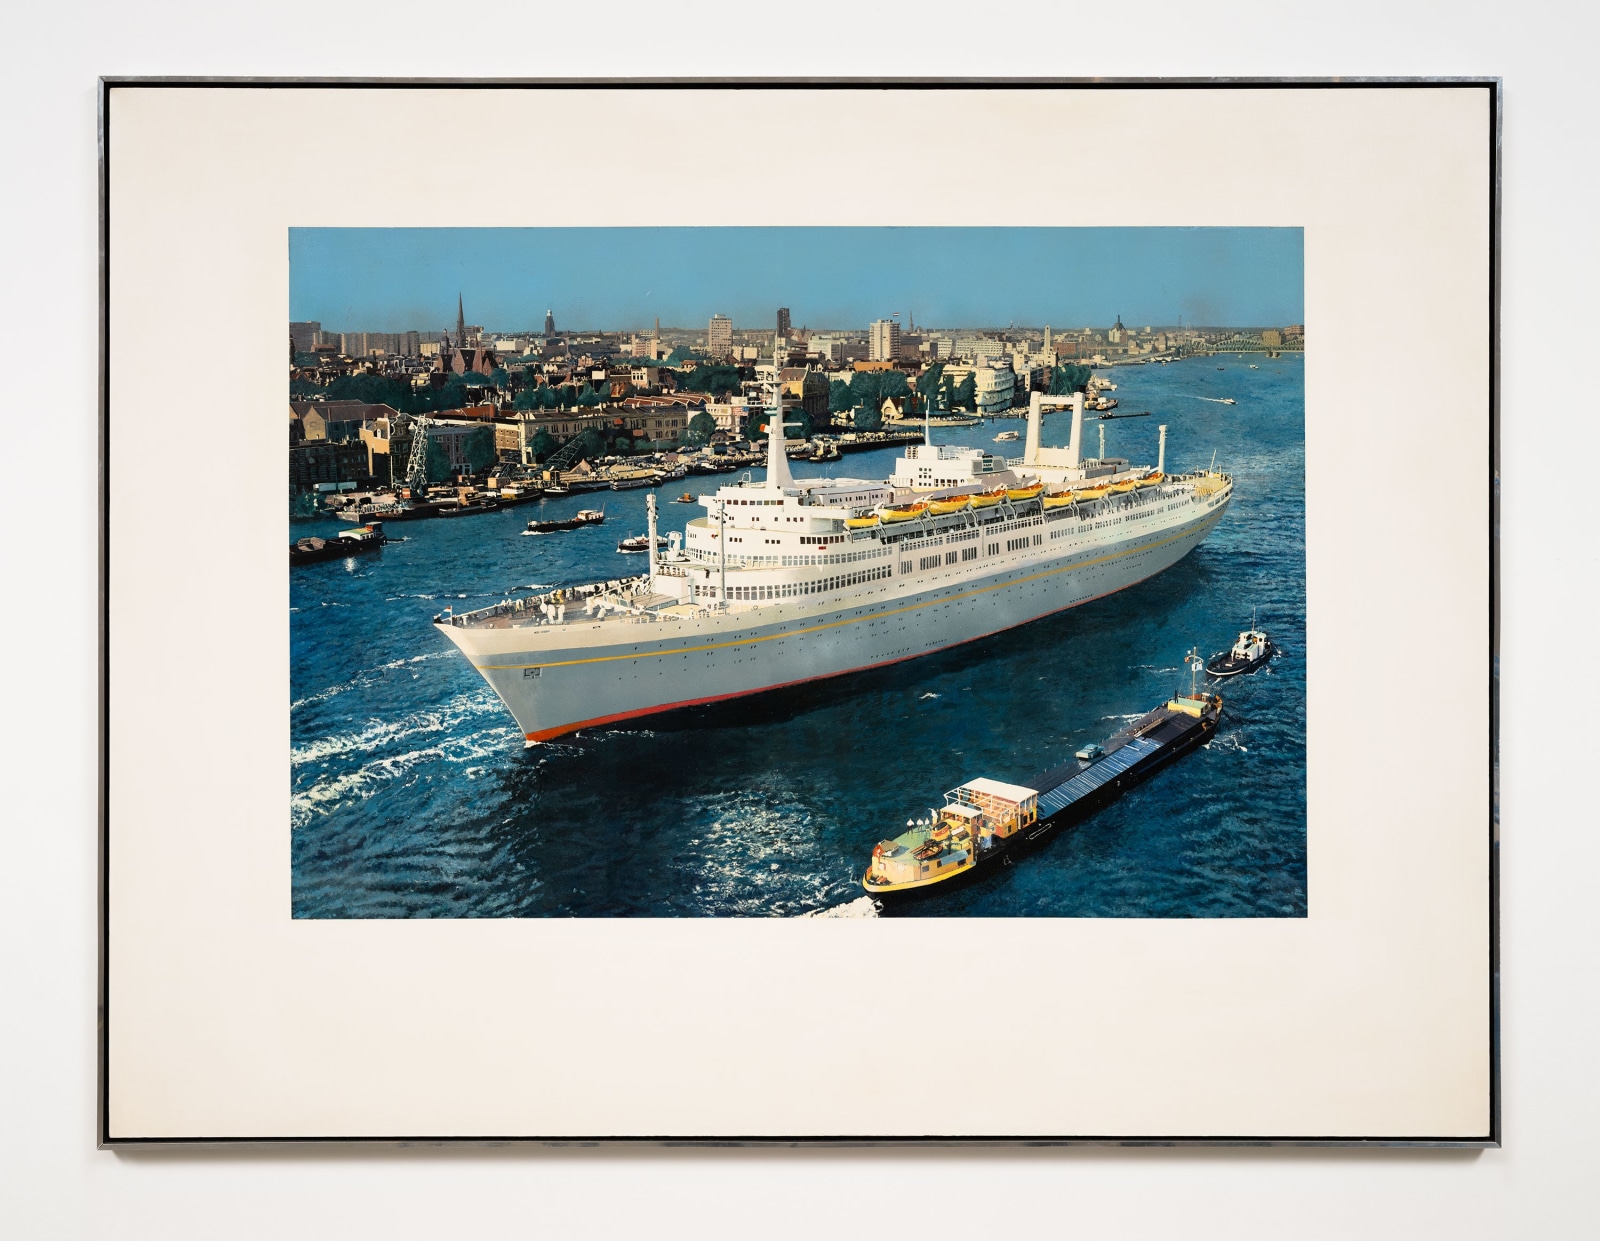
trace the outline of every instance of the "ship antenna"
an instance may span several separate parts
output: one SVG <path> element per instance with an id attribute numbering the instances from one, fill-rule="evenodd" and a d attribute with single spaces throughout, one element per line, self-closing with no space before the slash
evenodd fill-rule
<path id="1" fill-rule="evenodd" d="M 1198 651 L 1198 647 L 1193 647 L 1185 657 L 1185 663 L 1191 665 L 1191 691 L 1190 698 L 1198 698 L 1197 684 L 1200 667 L 1204 661 Z"/>

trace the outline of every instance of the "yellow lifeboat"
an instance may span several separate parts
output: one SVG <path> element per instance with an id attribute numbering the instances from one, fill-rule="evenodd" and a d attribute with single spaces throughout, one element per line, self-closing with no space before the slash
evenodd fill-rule
<path id="1" fill-rule="evenodd" d="M 1151 471 L 1135 482 L 1137 487 L 1148 487 L 1158 485 L 1164 481 L 1164 473 L 1160 471 Z"/>
<path id="2" fill-rule="evenodd" d="M 1107 489 L 1110 494 L 1124 494 L 1135 490 L 1137 484 L 1130 480 L 1111 484 Z"/>
<path id="3" fill-rule="evenodd" d="M 1037 483 L 1028 487 L 1008 489 L 1006 493 L 1010 500 L 1017 502 L 1033 499 L 1040 495 L 1043 490 L 1043 483 Z"/>
<path id="4" fill-rule="evenodd" d="M 1067 506 L 1073 502 L 1073 495 L 1071 491 L 1056 493 L 1045 493 L 1042 498 L 1042 503 L 1045 510 L 1053 510 Z"/>
<path id="5" fill-rule="evenodd" d="M 1004 490 L 997 490 L 972 496 L 970 500 L 971 506 L 975 509 L 986 508 L 996 505 L 1005 494 Z"/>
<path id="6" fill-rule="evenodd" d="M 914 504 L 887 507 L 880 511 L 882 521 L 886 524 L 906 521 L 922 516 L 927 510 L 927 503 L 919 502 Z"/>
<path id="7" fill-rule="evenodd" d="M 971 498 L 967 496 L 933 500 L 928 502 L 929 512 L 935 516 L 949 515 L 965 509 L 971 503 Z"/>
<path id="8" fill-rule="evenodd" d="M 1098 500 L 1108 493 L 1109 488 L 1103 484 L 1075 490 L 1071 494 L 1080 502 L 1084 502 Z"/>
<path id="9" fill-rule="evenodd" d="M 844 523 L 848 529 L 867 529 L 879 525 L 879 517 L 875 513 L 867 516 L 847 518 Z"/>

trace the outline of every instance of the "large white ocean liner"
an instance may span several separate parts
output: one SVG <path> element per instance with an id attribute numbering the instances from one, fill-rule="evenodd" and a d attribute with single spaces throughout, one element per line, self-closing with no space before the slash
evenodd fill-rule
<path id="1" fill-rule="evenodd" d="M 1124 589 L 1173 565 L 1198 544 L 1223 516 L 1232 495 L 1232 478 L 1214 471 L 1165 475 L 1165 426 L 1156 465 L 1131 469 L 1126 459 L 1104 457 L 1082 456 L 1083 399 L 1033 395 L 1023 457 L 1006 461 L 981 450 L 924 444 L 909 446 L 889 480 L 794 479 L 788 469 L 780 413 L 771 411 L 766 480 L 724 486 L 700 500 L 707 513 L 688 522 L 638 577 L 569 588 L 461 614 L 440 614 L 433 623 L 464 653 L 509 709 L 530 744 L 596 726 L 912 659 L 993 634 Z M 1043 407 L 1072 402 L 1071 444 L 1065 450 L 1039 447 Z M 656 535 L 654 495 L 649 498 L 650 535 Z"/>

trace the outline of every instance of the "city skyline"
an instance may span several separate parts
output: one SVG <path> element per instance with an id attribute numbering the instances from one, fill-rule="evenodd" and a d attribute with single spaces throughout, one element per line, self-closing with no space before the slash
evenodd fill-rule
<path id="1" fill-rule="evenodd" d="M 290 229 L 290 318 L 351 330 L 396 331 L 452 328 L 460 297 L 470 321 L 500 330 L 534 331 L 553 307 L 558 328 L 645 332 L 658 316 L 665 327 L 698 330 L 716 313 L 730 316 L 736 330 L 773 328 L 777 307 L 789 307 L 795 326 L 861 329 L 893 314 L 941 327 L 1106 326 L 1120 315 L 1126 325 L 1260 326 L 1303 322 L 1303 229 L 1287 228 L 741 228 L 412 229 Z"/>

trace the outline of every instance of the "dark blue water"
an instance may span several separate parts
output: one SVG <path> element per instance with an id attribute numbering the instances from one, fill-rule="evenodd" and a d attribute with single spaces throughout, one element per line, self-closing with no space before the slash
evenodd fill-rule
<path id="1" fill-rule="evenodd" d="M 1159 917 L 1305 916 L 1306 903 L 1304 448 L 1302 361 L 1231 357 L 1109 370 L 1123 412 L 1151 409 L 1156 417 L 1107 423 L 1109 453 L 1154 462 L 1158 421 L 1169 424 L 1168 469 L 1218 464 L 1238 480 L 1230 512 L 1202 546 L 1165 574 L 1111 597 L 949 653 L 809 686 L 596 731 L 526 750 L 514 723 L 469 664 L 427 622 L 447 601 L 466 609 L 504 598 L 516 587 L 556 585 L 638 572 L 642 560 L 614 552 L 619 536 L 643 531 L 645 492 L 604 493 L 605 527 L 550 536 L 520 537 L 534 506 L 471 518 L 395 525 L 406 540 L 371 557 L 292 570 L 291 813 L 295 917 L 794 915 L 854 899 L 872 845 L 941 800 L 942 791 L 979 775 L 1020 782 L 1156 705 L 1182 680 L 1181 657 L 1194 644 L 1207 654 L 1228 647 L 1254 608 L 1284 652 L 1268 669 L 1226 683 L 1224 719 L 1216 739 L 1014 868 L 914 907 L 915 914 Z M 894 451 L 848 456 L 831 473 L 884 477 Z M 986 447 L 1006 423 L 936 436 Z M 544 502 L 545 517 L 596 505 L 595 495 Z M 1046 417 L 1045 443 L 1065 444 L 1070 415 Z M 666 529 L 701 510 L 662 503 Z M 691 489 L 708 491 L 718 479 L 688 479 Z M 1098 423 L 1087 423 L 1087 449 L 1095 451 Z M 1234 396 L 1235 407 L 1199 398 Z"/>

